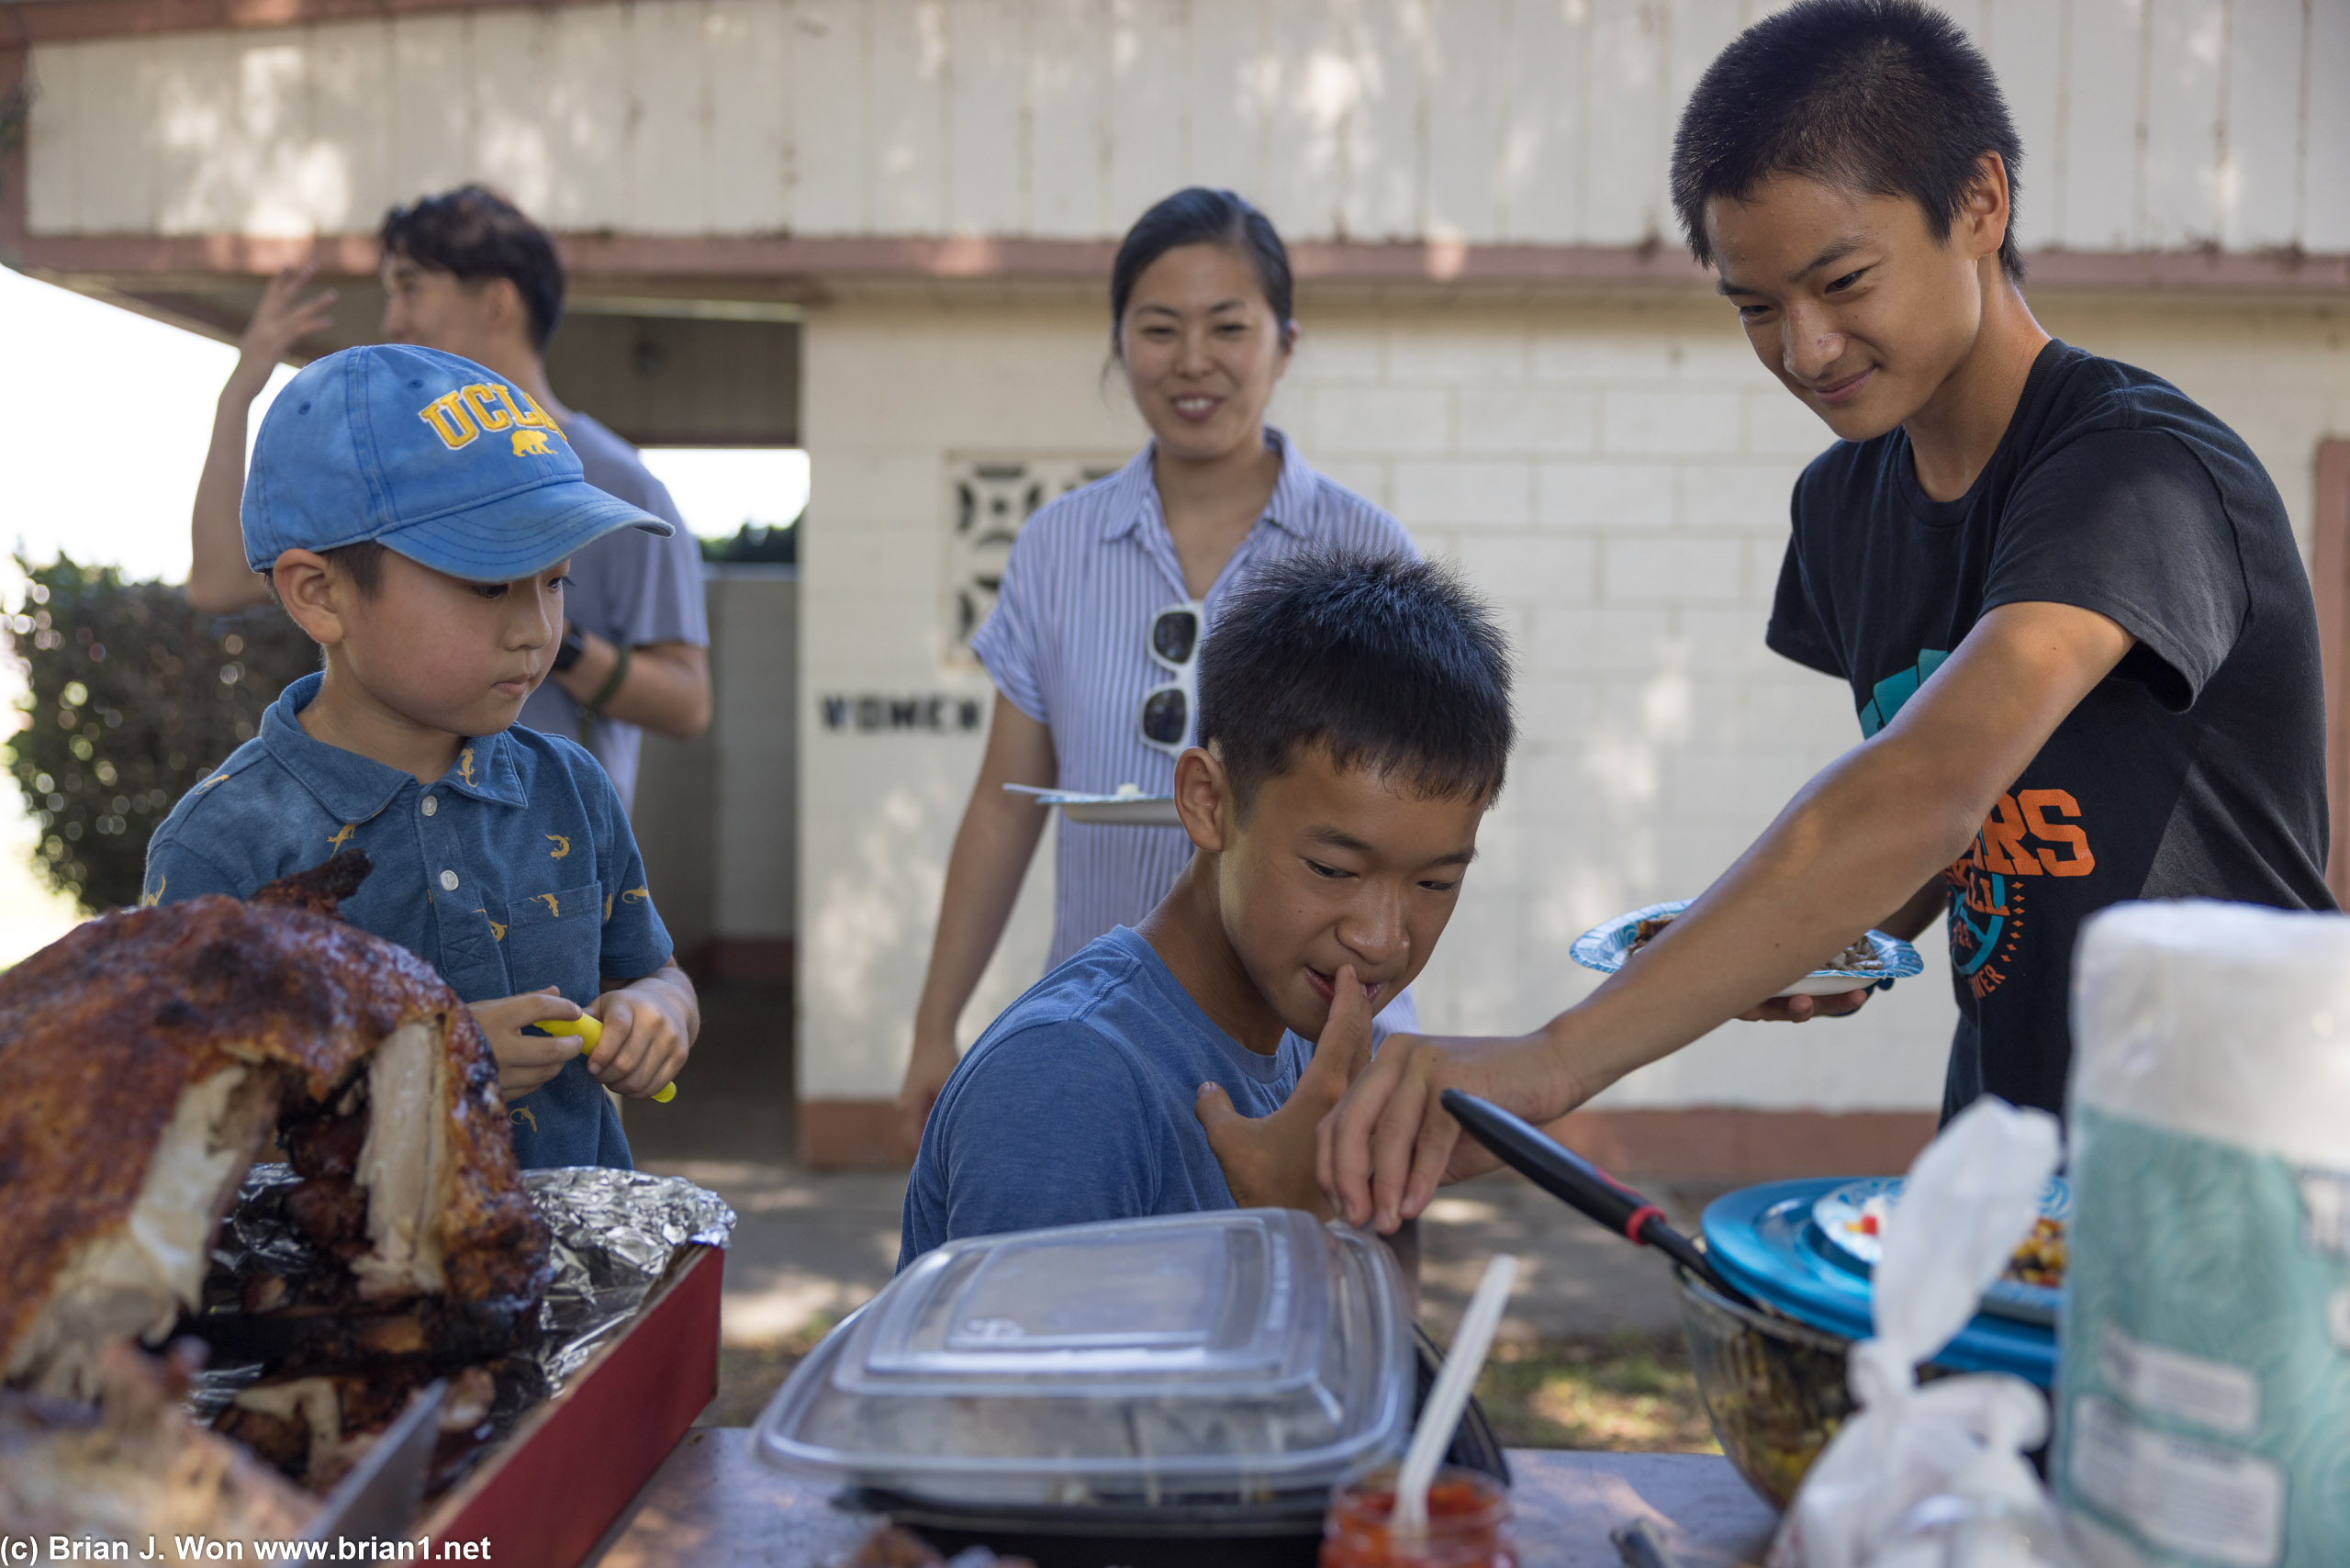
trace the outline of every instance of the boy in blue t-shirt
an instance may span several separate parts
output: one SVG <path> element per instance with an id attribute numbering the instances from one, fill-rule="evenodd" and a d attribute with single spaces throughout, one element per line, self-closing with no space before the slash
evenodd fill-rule
<path id="1" fill-rule="evenodd" d="M 903 1207 L 900 1268 L 948 1239 L 1042 1226 L 1267 1204 L 1321 1208 L 1314 1179 L 1315 1127 L 1370 1054 L 1371 1017 L 1421 972 L 1455 907 L 1481 822 L 1501 788 L 1513 736 L 1506 645 L 1486 610 L 1441 568 L 1407 559 L 1303 557 L 1265 569 L 1234 594 L 1206 641 L 1198 667 L 1199 743 L 1178 758 L 1174 800 L 1196 854 L 1171 890 L 1137 928 L 1117 928 L 1077 952 L 1001 1015 L 957 1066 L 929 1117 Z"/>
<path id="2" fill-rule="evenodd" d="M 524 700 L 550 670 L 562 624 L 567 558 L 595 539 L 626 526 L 667 534 L 671 525 L 587 485 L 564 433 L 527 394 L 465 359 L 425 348 L 388 345 L 347 350 L 311 364 L 288 385 L 263 423 L 241 508 L 248 562 L 324 653 L 324 670 L 289 685 L 249 741 L 180 801 L 150 843 L 142 902 L 156 905 L 215 892 L 239 897 L 355 846 L 375 868 L 340 911 L 347 921 L 426 958 L 472 1009 L 494 1052 L 521 1166 L 632 1165 L 607 1089 L 643 1099 L 678 1073 L 699 1029 L 698 1002 L 653 904 L 625 811 L 595 759 L 572 741 L 513 726 Z M 584 1009 L 602 1021 L 592 1058 L 570 1039 L 522 1032 L 532 1025 L 577 1019 Z"/>

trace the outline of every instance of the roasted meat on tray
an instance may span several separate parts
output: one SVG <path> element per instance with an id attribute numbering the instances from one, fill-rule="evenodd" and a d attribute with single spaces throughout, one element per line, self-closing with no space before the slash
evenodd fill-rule
<path id="1" fill-rule="evenodd" d="M 190 1368 L 181 1356 L 151 1359 L 124 1339 L 103 1346 L 90 1370 L 98 1397 L 95 1405 L 0 1388 L 0 1528 L 27 1538 L 64 1535 L 129 1543 L 202 1535 L 222 1544 L 244 1542 L 241 1556 L 262 1541 L 282 1541 L 303 1531 L 316 1503 L 233 1441 L 196 1425 L 180 1406 Z"/>
<path id="2" fill-rule="evenodd" d="M 313 1484 L 330 1481 L 431 1368 L 450 1371 L 502 1355 L 532 1334 L 552 1268 L 548 1233 L 522 1188 L 497 1087 L 494 1059 L 469 1011 L 425 963 L 406 949 L 340 923 L 333 913 L 370 869 L 364 854 L 349 850 L 318 868 L 267 886 L 248 902 L 213 896 L 100 917 L 0 977 L 0 1370 L 8 1384 L 48 1397 L 99 1397 L 108 1348 L 133 1337 L 154 1342 L 177 1321 L 227 1361 L 263 1363 L 268 1375 L 228 1420 Z M 257 1157 L 278 1137 L 302 1182 L 283 1201 L 329 1262 L 295 1279 L 262 1274 L 241 1282 L 241 1301 L 200 1313 L 216 1229 Z"/>
<path id="3" fill-rule="evenodd" d="M 313 1492 L 329 1490 L 368 1452 L 375 1439 L 398 1417 L 411 1395 L 435 1378 L 450 1376 L 442 1369 L 422 1361 L 386 1363 L 349 1372 L 267 1378 L 239 1392 L 214 1427 Z M 496 1382 L 488 1369 L 476 1364 L 454 1374 L 439 1416 L 440 1434 L 428 1467 L 427 1492 L 436 1492 L 455 1479 L 487 1435 L 496 1395 Z"/>

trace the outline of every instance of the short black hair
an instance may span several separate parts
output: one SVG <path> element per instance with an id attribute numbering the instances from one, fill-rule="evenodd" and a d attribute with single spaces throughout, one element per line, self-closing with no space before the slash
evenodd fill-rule
<path id="1" fill-rule="evenodd" d="M 2021 147 L 1996 75 L 1959 24 L 1918 0 L 1802 0 L 1746 29 L 1703 73 L 1679 122 L 1671 165 L 1671 196 L 1693 252 L 1703 265 L 1715 263 L 1703 221 L 1706 204 L 1714 197 L 1742 198 L 1771 174 L 1793 174 L 1874 195 L 1908 196 L 1918 202 L 1937 241 L 1945 239 L 1977 184 L 1980 156 L 1996 151 L 2006 164 L 2010 215 L 1998 258 L 2009 275 L 2020 281 L 2025 272 L 2015 235 Z"/>
<path id="2" fill-rule="evenodd" d="M 499 276 L 513 283 L 527 310 L 532 346 L 543 352 L 560 320 L 567 280 L 552 236 L 498 192 L 478 185 L 468 185 L 387 210 L 379 234 L 385 252 L 469 282 Z"/>
<path id="3" fill-rule="evenodd" d="M 1139 276 L 1165 252 L 1182 246 L 1203 243 L 1222 245 L 1247 258 L 1252 264 L 1264 297 L 1279 326 L 1285 330 L 1293 324 L 1293 282 L 1287 251 L 1273 225 L 1261 211 L 1232 190 L 1192 185 L 1155 203 L 1127 231 L 1114 258 L 1111 284 L 1112 337 L 1113 351 L 1121 347 L 1123 317 Z"/>
<path id="4" fill-rule="evenodd" d="M 1243 814 L 1264 781 L 1285 771 L 1302 750 L 1320 745 L 1339 769 L 1369 768 L 1429 798 L 1473 798 L 1489 806 L 1501 791 L 1515 735 L 1508 644 L 1489 607 L 1446 567 L 1410 558 L 1316 553 L 1292 557 L 1251 572 L 1220 609 L 1201 652 L 1197 744 L 1215 749 Z"/>

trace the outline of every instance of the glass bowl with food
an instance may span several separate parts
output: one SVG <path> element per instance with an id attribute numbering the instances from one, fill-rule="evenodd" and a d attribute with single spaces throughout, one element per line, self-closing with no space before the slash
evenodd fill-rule
<path id="1" fill-rule="evenodd" d="M 1852 1341 L 1728 1299 L 1684 1270 L 1676 1270 L 1680 1316 L 1703 1405 L 1724 1453 L 1749 1484 L 1775 1508 L 1787 1507 L 1803 1477 L 1854 1407 L 1847 1387 L 1847 1354 Z"/>

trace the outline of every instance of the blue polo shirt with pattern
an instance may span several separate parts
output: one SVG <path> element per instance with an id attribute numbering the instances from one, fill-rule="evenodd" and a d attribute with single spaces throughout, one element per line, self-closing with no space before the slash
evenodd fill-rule
<path id="1" fill-rule="evenodd" d="M 576 743 L 520 727 L 468 741 L 447 774 L 433 783 L 310 737 L 297 719 L 324 679 L 316 673 L 294 682 L 265 712 L 260 732 L 179 801 L 149 844 L 142 902 L 167 903 L 213 892 L 245 898 L 271 880 L 313 867 L 349 846 L 366 850 L 375 868 L 340 912 L 349 923 L 421 955 L 469 1004 L 554 987 L 583 1008 L 599 995 L 601 980 L 649 976 L 669 961 L 673 945 L 653 904 L 627 814 L 601 767 Z M 516 1151 L 522 1167 L 632 1166 L 616 1112 L 579 1056 L 550 1082 L 508 1104 Z"/>

